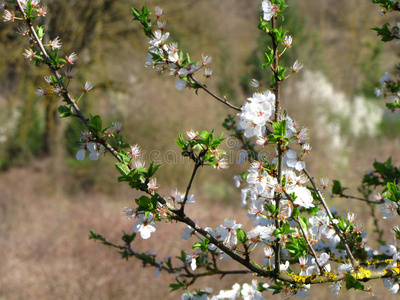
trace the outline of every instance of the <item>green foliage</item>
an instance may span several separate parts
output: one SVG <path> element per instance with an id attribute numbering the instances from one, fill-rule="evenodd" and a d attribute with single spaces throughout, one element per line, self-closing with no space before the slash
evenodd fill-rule
<path id="1" fill-rule="evenodd" d="M 134 17 L 133 20 L 135 20 L 139 21 L 142 25 L 145 35 L 151 38 L 152 37 L 152 33 L 151 31 L 152 29 L 151 24 L 151 20 L 149 17 L 151 13 L 152 12 L 148 10 L 146 6 L 144 6 L 143 5 L 141 13 L 138 9 L 134 8 L 131 8 L 131 12 Z"/>
<path id="2" fill-rule="evenodd" d="M 73 115 L 73 113 L 70 107 L 65 105 L 60 105 L 58 108 L 59 113 L 60 113 L 59 117 L 61 118 L 68 117 Z"/>
<path id="3" fill-rule="evenodd" d="M 390 183 L 395 182 L 397 185 L 400 181 L 400 169 L 392 164 L 392 160 L 390 156 L 384 163 L 376 161 L 373 164 L 374 170 L 365 174 L 362 181 L 362 184 L 369 187 L 371 186 L 375 188 L 379 186 L 386 187 Z"/>
<path id="4" fill-rule="evenodd" d="M 341 182 L 338 180 L 333 180 L 332 193 L 334 195 L 342 195 L 345 190 L 349 188 L 342 187 Z"/>
<path id="5" fill-rule="evenodd" d="M 246 243 L 248 239 L 247 236 L 246 232 L 243 229 L 239 228 L 235 231 L 237 231 L 237 234 L 238 244 L 242 243 Z"/>
<path id="6" fill-rule="evenodd" d="M 308 249 L 306 241 L 304 238 L 295 238 L 292 234 L 292 241 L 287 242 L 285 246 L 285 249 L 287 249 L 293 259 L 297 259 L 300 257 L 307 257 L 308 251 Z"/>
<path id="7" fill-rule="evenodd" d="M 347 290 L 352 289 L 359 290 L 363 291 L 365 288 L 363 284 L 352 276 L 353 275 L 346 274 L 345 276 L 346 288 Z"/>
<path id="8" fill-rule="evenodd" d="M 204 238 L 201 242 L 197 242 L 193 244 L 192 249 L 199 249 L 203 252 L 208 252 L 208 244 L 211 242 L 206 238 Z"/>

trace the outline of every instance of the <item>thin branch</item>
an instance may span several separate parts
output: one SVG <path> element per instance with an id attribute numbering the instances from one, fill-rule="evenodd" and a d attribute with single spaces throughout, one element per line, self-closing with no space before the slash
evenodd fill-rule
<path id="1" fill-rule="evenodd" d="M 278 47 L 278 43 L 273 35 L 270 32 L 270 36 L 272 40 L 273 47 L 273 51 L 274 59 L 272 69 L 274 75 L 275 87 L 274 85 L 275 103 L 275 110 L 274 121 L 278 122 L 280 111 L 280 81 L 278 77 L 278 66 L 279 62 Z M 279 187 L 281 185 L 282 177 L 282 166 L 283 156 L 282 141 L 278 141 L 277 145 L 278 157 L 278 166 L 277 183 Z M 275 272 L 279 273 L 280 269 L 281 255 L 280 250 L 281 246 L 280 242 L 280 238 L 278 238 L 275 243 Z M 275 223 L 276 228 L 281 228 L 281 222 L 279 218 L 279 214 L 280 206 L 281 194 L 275 190 L 275 196 L 274 194 L 276 208 Z M 276 27 L 276 22 L 277 16 L 273 15 L 271 25 L 274 30 Z"/>
<path id="2" fill-rule="evenodd" d="M 344 198 L 345 198 L 358 200 L 372 204 L 381 204 L 381 202 L 377 201 L 370 200 L 366 198 L 362 198 L 349 195 L 347 195 L 342 193 L 338 196 Z"/>
<path id="3" fill-rule="evenodd" d="M 53 73 L 56 79 L 61 86 L 63 90 L 62 94 L 65 99 L 74 109 L 78 118 L 82 120 L 82 122 L 86 125 L 90 124 L 89 120 L 85 117 L 79 108 L 77 104 L 70 95 L 66 86 L 62 80 L 60 75 L 57 69 L 53 68 L 50 64 L 45 62 Z M 37 43 L 40 50 L 46 61 L 51 60 L 42 42 L 39 38 L 32 24 L 32 20 L 28 18 L 19 1 L 16 1 L 17 6 L 23 17 L 28 27 L 30 32 L 34 39 Z M 98 142 L 104 146 L 120 163 L 123 160 L 118 156 L 117 152 L 107 141 L 92 130 L 91 130 Z"/>
<path id="4" fill-rule="evenodd" d="M 333 227 L 336 233 L 339 237 L 345 248 L 346 252 L 350 259 L 353 265 L 354 266 L 358 264 L 356 260 L 354 258 L 352 254 L 348 244 L 343 236 L 342 232 L 335 223 L 332 222 L 333 218 L 333 216 L 321 193 L 316 185 L 315 181 L 314 180 L 307 170 L 307 169 L 304 168 L 303 170 L 306 175 L 310 181 L 313 187 L 316 192 L 321 203 L 324 207 L 327 214 L 330 219 L 330 223 Z"/>
<path id="5" fill-rule="evenodd" d="M 180 210 L 184 211 L 184 208 L 187 201 L 190 189 L 197 171 L 200 166 L 202 165 L 201 161 L 201 159 L 199 163 L 196 162 L 191 176 L 190 180 L 186 189 L 186 191 L 182 205 Z"/>
<path id="6" fill-rule="evenodd" d="M 193 74 L 190 74 L 189 77 L 191 79 L 195 82 L 197 86 L 205 91 L 210 95 L 219 101 L 231 108 L 238 111 L 241 111 L 241 108 L 234 105 L 229 102 L 224 98 L 222 98 L 216 95 L 194 78 Z"/>
<path id="7" fill-rule="evenodd" d="M 322 275 L 323 274 L 326 272 L 326 271 L 324 267 L 320 265 L 317 254 L 316 253 L 311 244 L 301 223 L 298 219 L 294 219 L 294 220 L 299 226 L 302 232 L 304 238 L 315 259 L 315 263 L 316 263 Z"/>

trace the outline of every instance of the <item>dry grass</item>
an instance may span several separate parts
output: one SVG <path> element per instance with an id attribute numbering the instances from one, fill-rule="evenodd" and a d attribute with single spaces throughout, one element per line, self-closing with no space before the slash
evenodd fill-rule
<path id="1" fill-rule="evenodd" d="M 134 192 L 121 186 L 109 188 L 108 194 L 91 191 L 68 192 L 78 177 L 70 172 L 68 168 L 56 165 L 54 160 L 49 159 L 42 161 L 37 161 L 24 168 L 13 169 L 0 175 L 0 188 L 2 195 L 0 202 L 1 223 L 0 232 L 0 299 L 20 299 L 29 297 L 33 299 L 176 299 L 180 297 L 181 292 L 169 293 L 168 285 L 173 282 L 173 277 L 163 273 L 157 280 L 152 268 L 142 268 L 139 262 L 121 260 L 115 251 L 88 239 L 88 230 L 93 229 L 105 236 L 110 240 L 119 242 L 122 229 L 130 233 L 133 222 L 120 215 L 123 207 L 132 205 Z M 190 243 L 181 241 L 182 225 L 168 224 L 160 224 L 159 228 L 151 239 L 144 241 L 138 238 L 133 247 L 139 251 L 154 250 L 162 257 L 168 254 L 175 256 L 183 249 L 190 251 Z M 246 221 L 244 210 L 234 209 L 229 205 L 198 196 L 196 205 L 187 212 L 202 225 L 215 227 L 222 222 L 221 217 L 234 218 L 243 223 L 246 229 L 252 225 Z M 236 281 L 250 281 L 251 277 L 244 278 L 236 276 L 215 282 L 217 278 L 207 278 L 198 282 L 195 287 L 211 286 L 216 290 L 229 287 Z M 330 290 L 326 286 L 313 288 L 309 298 L 322 297 L 332 298 Z M 364 299 L 365 294 L 343 293 L 339 299 Z M 385 299 L 396 299 L 381 287 L 376 294 L 385 295 Z"/>
<path id="2" fill-rule="evenodd" d="M 180 299 L 181 292 L 169 293 L 168 285 L 174 278 L 163 273 L 158 280 L 154 278 L 154 270 L 150 268 L 143 269 L 137 261 L 122 261 L 116 251 L 88 240 L 89 229 L 93 229 L 114 241 L 119 241 L 122 230 L 131 231 L 133 222 L 121 216 L 123 207 L 133 205 L 136 192 L 116 183 L 116 175 L 110 158 L 95 164 L 86 164 L 86 169 L 62 162 L 62 152 L 58 152 L 55 157 L 34 161 L 22 168 L 14 168 L 0 175 L 0 299 L 160 299 Z M 178 133 L 191 129 L 199 130 L 215 128 L 218 134 L 222 131 L 220 124 L 223 117 L 228 113 L 227 109 L 204 95 L 196 96 L 191 91 L 177 92 L 173 85 L 175 79 L 158 77 L 153 70 L 144 69 L 143 60 L 146 54 L 146 41 L 137 29 L 126 32 L 130 17 L 118 15 L 119 10 L 129 10 L 130 3 L 121 0 L 104 22 L 114 26 L 102 28 L 102 34 L 91 40 L 98 49 L 93 53 L 82 53 L 82 63 L 91 81 L 98 83 L 98 92 L 89 101 L 96 102 L 93 113 L 100 113 L 123 122 L 127 141 L 140 144 L 145 149 L 157 149 L 162 153 L 169 149 L 176 149 L 173 142 Z M 172 1 L 164 6 L 167 14 L 169 30 L 181 38 L 183 47 L 197 58 L 203 53 L 214 57 L 215 78 L 224 71 L 233 77 L 232 86 L 238 86 L 239 76 L 245 69 L 245 61 L 255 46 L 256 27 L 255 9 L 245 1 L 224 1 Z M 351 92 L 359 83 L 358 79 L 349 87 L 349 77 L 354 77 L 354 73 L 343 71 L 353 63 L 354 54 L 351 49 L 351 42 L 356 36 L 360 54 L 368 35 L 356 35 L 377 24 L 370 4 L 348 0 L 349 6 L 360 5 L 349 15 L 330 8 L 333 1 L 311 1 L 295 4 L 300 13 L 306 15 L 306 28 L 318 25 L 323 43 L 330 45 L 321 56 L 327 57 L 325 66 L 335 86 Z M 309 168 L 317 179 L 321 176 L 339 179 L 354 192 L 363 172 L 370 167 L 374 157 L 382 161 L 392 154 L 398 166 L 399 142 L 390 143 L 384 139 L 377 141 L 354 141 L 347 156 L 349 163 L 347 168 L 337 168 L 332 162 L 336 153 L 324 147 L 326 140 L 314 139 L 312 155 L 307 161 Z M 240 193 L 231 187 L 231 176 L 240 169 L 234 166 L 231 172 L 220 173 L 210 170 L 202 170 L 194 185 L 197 204 L 189 210 L 190 216 L 204 226 L 214 227 L 222 223 L 222 218 L 233 218 L 250 227 L 243 210 L 238 207 Z M 182 248 L 190 252 L 191 244 L 180 240 L 182 225 L 161 224 L 154 237 L 144 242 L 138 237 L 136 246 L 139 251 L 154 250 L 161 256 L 168 254 L 177 255 Z M 177 187 L 184 190 L 190 167 L 180 164 L 167 166 L 159 170 L 158 179 L 162 187 Z M 283 103 L 294 106 L 288 111 L 295 114 L 295 118 L 310 127 L 312 137 L 319 128 L 313 127 L 314 117 L 306 105 L 297 104 L 297 92 L 289 88 Z M 216 290 L 230 287 L 236 280 L 242 282 L 251 280 L 236 277 L 219 281 L 214 278 L 207 278 L 198 282 L 195 287 L 211 286 Z M 362 221 L 364 228 L 370 228 L 368 210 L 355 202 L 352 207 Z M 310 299 L 331 298 L 331 291 L 326 287 L 317 287 L 310 292 Z M 368 294 L 342 292 L 338 299 L 366 299 Z M 305 61 L 310 53 L 315 53 L 314 45 L 305 45 L 299 59 Z M 376 294 L 385 299 L 396 299 L 378 283 L 380 287 Z M 331 203 L 343 210 L 348 208 L 348 203 L 335 199 Z M 225 49 L 229 55 L 227 61 L 219 63 Z M 124 21 L 107 23 L 111 19 L 117 17 Z M 91 60 L 105 62 L 105 64 L 90 64 Z M 145 1 L 151 8 L 156 1 Z M 136 39 L 125 41 L 126 34 Z M 216 185 L 219 176 L 226 180 Z M 216 83 L 211 82 L 209 87 L 216 89 Z M 170 190 L 165 188 L 161 191 L 167 195 Z M 246 99 L 239 91 L 238 99 Z M 387 222 L 385 229 L 393 227 Z M 6 50 L 14 48 L 9 43 Z M 310 69 L 323 67 L 312 65 Z M 189 24 L 187 29 L 181 24 Z"/>

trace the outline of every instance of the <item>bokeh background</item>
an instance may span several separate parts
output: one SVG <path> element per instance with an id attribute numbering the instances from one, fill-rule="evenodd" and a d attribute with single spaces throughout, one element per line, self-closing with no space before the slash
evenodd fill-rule
<path id="1" fill-rule="evenodd" d="M 0 299 L 159 299 L 180 299 L 181 291 L 170 293 L 168 285 L 175 279 L 164 273 L 158 279 L 154 277 L 154 269 L 141 267 L 138 261 L 123 261 L 115 250 L 88 240 L 89 229 L 93 229 L 115 242 L 119 241 L 123 230 L 130 232 L 134 222 L 121 215 L 124 207 L 133 207 L 136 192 L 117 182 L 117 174 L 112 157 L 106 156 L 95 162 L 87 160 L 78 163 L 74 157 L 82 126 L 74 119 L 58 119 L 56 109 L 60 103 L 55 97 L 35 97 L 37 86 L 46 86 L 42 77 L 49 74 L 45 67 L 36 68 L 22 56 L 25 47 L 24 41 L 16 32 L 16 24 L 0 23 L 0 226 Z M 179 152 L 173 140 L 179 131 L 215 129 L 218 134 L 223 132 L 222 121 L 229 114 L 235 113 L 200 91 L 198 96 L 191 90 L 176 91 L 174 78 L 144 67 L 148 44 L 138 23 L 131 22 L 130 7 L 140 7 L 145 3 L 151 10 L 157 5 L 163 7 L 171 42 L 175 41 L 195 60 L 200 60 L 203 53 L 213 57 L 213 79 L 207 83 L 212 90 L 240 106 L 255 90 L 248 85 L 253 77 L 268 85 L 271 74 L 259 68 L 267 38 L 256 28 L 261 1 L 225 0 L 115 1 L 109 0 L 87 1 L 62 1 L 48 0 L 49 15 L 44 19 L 48 38 L 61 37 L 63 44 L 62 52 L 67 55 L 75 51 L 79 56 L 71 89 L 72 93 L 79 93 L 86 80 L 95 83 L 95 88 L 81 104 L 84 113 L 101 114 L 107 122 L 122 121 L 124 137 L 132 144 L 139 144 L 146 152 L 146 160 L 156 159 L 165 166 L 158 171 L 157 177 L 161 193 L 168 195 L 172 188 L 185 189 L 192 167 L 181 160 L 171 163 L 171 158 L 179 158 Z M 283 106 L 293 118 L 310 129 L 310 142 L 313 149 L 306 162 L 308 168 L 317 180 L 321 177 L 340 180 L 355 196 L 364 171 L 371 169 L 374 160 L 383 161 L 392 156 L 395 166 L 400 164 L 399 115 L 385 111 L 383 102 L 375 97 L 374 88 L 385 71 L 391 71 L 399 55 L 398 45 L 381 43 L 371 27 L 397 21 L 394 17 L 380 15 L 377 7 L 368 1 L 350 0 L 325 0 L 289 1 L 285 23 L 294 39 L 293 46 L 283 58 L 288 67 L 297 59 L 305 66 L 302 71 L 283 83 Z M 226 218 L 236 219 L 251 228 L 240 205 L 240 190 L 233 186 L 232 176 L 244 170 L 246 166 L 236 164 L 236 141 L 228 139 L 225 147 L 231 155 L 231 169 L 224 171 L 203 168 L 196 179 L 193 189 L 197 203 L 189 211 L 190 216 L 204 226 L 216 227 Z M 153 250 L 161 257 L 166 255 L 177 256 L 182 248 L 190 252 L 191 244 L 180 240 L 184 225 L 162 224 L 152 238 L 144 242 L 139 237 L 134 245 L 137 251 Z M 333 198 L 328 203 L 343 212 L 350 209 L 357 214 L 362 227 L 369 231 L 368 245 L 377 246 L 369 208 L 358 202 Z M 207 278 L 198 281 L 194 287 L 230 288 L 235 281 L 251 282 L 250 278 Z M 310 291 L 310 299 L 333 297 L 327 285 Z M 377 295 L 390 299 L 396 299 L 378 282 L 372 282 Z M 366 293 L 342 292 L 338 299 L 370 298 Z M 380 225 L 387 230 L 397 224 L 391 220 Z"/>

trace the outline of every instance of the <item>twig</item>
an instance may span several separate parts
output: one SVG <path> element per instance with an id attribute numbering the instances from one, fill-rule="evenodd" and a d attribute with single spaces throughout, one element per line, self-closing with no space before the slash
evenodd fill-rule
<path id="1" fill-rule="evenodd" d="M 190 74 L 189 77 L 191 79 L 195 82 L 197 86 L 205 91 L 210 95 L 219 101 L 231 108 L 238 111 L 242 111 L 240 110 L 242 109 L 234 105 L 229 102 L 224 98 L 222 98 L 216 95 L 194 78 L 193 74 Z"/>
<path id="2" fill-rule="evenodd" d="M 57 69 L 53 68 L 50 64 L 45 62 L 53 73 L 58 82 L 61 86 L 63 90 L 62 94 L 65 99 L 74 109 L 78 118 L 82 120 L 82 122 L 86 125 L 90 124 L 89 120 L 85 117 L 79 108 L 76 102 L 74 101 L 69 93 L 67 88 L 62 80 L 60 75 Z M 39 38 L 34 28 L 33 29 L 32 19 L 28 18 L 19 1 L 16 1 L 17 6 L 23 17 L 28 27 L 31 34 L 34 38 L 38 45 L 46 61 L 51 60 L 42 42 Z M 100 136 L 94 131 L 89 128 L 89 129 L 96 138 L 98 142 L 104 146 L 120 163 L 122 160 L 118 155 L 116 150 Z"/>
<path id="3" fill-rule="evenodd" d="M 364 198 L 357 197 L 349 195 L 344 195 L 346 194 L 341 193 L 339 196 L 343 198 L 353 199 L 358 200 L 372 204 L 381 204 L 381 202 L 377 201 L 375 201 Z"/>
<path id="4" fill-rule="evenodd" d="M 304 172 L 310 181 L 313 187 L 316 192 L 321 203 L 324 207 L 327 214 L 331 221 L 330 222 L 334 229 L 336 233 L 339 237 L 345 248 L 346 252 L 350 259 L 353 265 L 354 266 L 358 264 L 354 258 L 348 245 L 345 239 L 342 234 L 342 232 L 335 223 L 332 222 L 333 218 L 333 216 L 323 197 L 321 193 L 316 185 L 314 180 L 307 170 L 308 169 L 303 169 Z"/>

